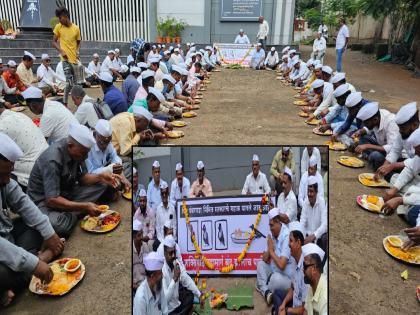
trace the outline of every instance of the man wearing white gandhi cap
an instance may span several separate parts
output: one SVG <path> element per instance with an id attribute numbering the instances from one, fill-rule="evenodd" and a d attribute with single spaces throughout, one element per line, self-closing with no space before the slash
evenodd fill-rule
<path id="1" fill-rule="evenodd" d="M 383 165 L 379 167 L 376 173 L 378 177 L 385 177 L 385 179 L 389 181 L 393 174 L 397 173 L 405 167 L 403 159 L 406 158 L 413 158 L 415 155 L 414 148 L 409 144 L 407 140 L 413 132 L 419 128 L 419 116 L 416 102 L 410 102 L 400 108 L 395 117 L 395 121 L 398 126 L 400 136 L 397 137 L 392 145 L 391 149 L 386 156 L 386 159 Z M 394 175 L 396 177 L 391 181 L 391 185 L 399 175 Z"/>
<path id="2" fill-rule="evenodd" d="M 167 220 L 164 225 L 164 241 L 160 243 L 156 251 L 161 255 L 164 256 L 164 246 L 168 246 L 168 242 L 172 242 L 172 240 L 175 244 L 176 252 L 176 258 L 180 264 L 183 264 L 180 247 L 179 246 L 176 242 L 173 236 L 174 226 L 173 222 L 171 220 Z"/>
<path id="3" fill-rule="evenodd" d="M 409 224 L 412 226 L 420 225 L 419 208 L 420 210 L 420 179 L 418 175 L 420 172 L 420 129 L 416 129 L 407 140 L 409 146 L 413 147 L 415 154 L 415 156 L 404 161 L 405 166 L 401 173 L 392 178 L 391 184 L 391 188 L 387 190 L 384 197 L 385 203 L 383 210 L 386 214 L 391 215 L 396 209 L 398 214 L 408 220 Z"/>
<path id="4" fill-rule="evenodd" d="M 146 280 L 141 283 L 136 292 L 133 302 L 133 314 L 144 315 L 142 314 L 153 315 L 168 315 L 168 303 L 163 290 L 162 289 L 162 281 L 163 275 L 162 270 L 164 263 L 164 257 L 155 252 L 151 252 L 143 258 L 146 275 Z"/>
<path id="5" fill-rule="evenodd" d="M 70 124 L 75 123 L 79 124 L 77 120 L 74 116 L 71 111 L 62 104 L 56 101 L 45 100 L 40 89 L 34 87 L 30 87 L 21 93 L 32 113 L 36 115 L 41 115 L 40 124 L 39 126 L 44 136 L 50 144 L 55 142 L 68 136 L 68 132 Z"/>
<path id="6" fill-rule="evenodd" d="M 260 166 L 259 159 L 258 155 L 254 154 L 252 160 L 252 172 L 247 175 L 242 191 L 242 195 L 259 194 L 269 194 L 271 190 L 267 179 L 265 174 L 260 171 Z"/>
<path id="7" fill-rule="evenodd" d="M 69 129 L 69 137 L 60 140 L 52 145 L 42 153 L 35 163 L 28 184 L 28 194 L 43 213 L 47 214 L 54 229 L 60 236 L 68 236 L 78 221 L 78 217 L 87 214 L 95 217 L 101 213 L 96 202 L 102 196 L 109 196 L 117 186 L 117 180 L 121 181 L 120 175 L 110 173 L 92 174 L 88 173 L 85 161 L 88 156 L 89 150 L 95 145 L 95 140 L 90 129 L 77 123 L 71 125 Z"/>
<path id="8" fill-rule="evenodd" d="M 270 185 L 272 189 L 276 191 L 278 195 L 282 192 L 282 177 L 284 170 L 286 166 L 295 174 L 295 162 L 293 157 L 293 153 L 290 147 L 285 146 L 276 153 L 273 159 L 270 170 Z"/>
<path id="9" fill-rule="evenodd" d="M 64 248 L 64 243 L 56 234 L 47 217 L 35 205 L 26 194 L 24 194 L 15 180 L 11 179 L 11 174 L 15 161 L 22 157 L 23 153 L 14 141 L 4 133 L 0 133 L 0 205 L 2 206 L 0 218 L 0 233 L 1 237 L 0 248 L 1 257 L 0 268 L 0 277 L 1 281 L 0 292 L 1 307 L 10 304 L 14 296 L 14 290 L 19 290 L 28 285 L 30 277 L 33 275 L 48 283 L 52 280 L 53 276 L 52 272 L 48 265 L 52 258 L 61 254 Z M 22 219 L 18 220 L 11 213 L 18 215 Z"/>
<path id="10" fill-rule="evenodd" d="M 97 174 L 107 172 L 122 175 L 122 181 L 121 185 L 125 192 L 131 190 L 131 185 L 124 175 L 123 172 L 123 166 L 121 158 L 117 154 L 116 150 L 111 143 L 112 135 L 112 128 L 108 120 L 99 119 L 95 127 L 94 134 L 96 144 L 89 150 L 88 158 L 86 161 L 86 165 L 89 173 Z"/>
<path id="11" fill-rule="evenodd" d="M 305 244 L 316 242 L 325 252 L 328 246 L 328 212 L 326 203 L 323 197 L 324 195 L 320 193 L 321 188 L 320 187 L 319 180 L 314 176 L 309 176 L 306 189 L 307 191 L 307 197 L 303 203 L 300 221 L 305 232 Z"/>
<path id="12" fill-rule="evenodd" d="M 324 251 L 314 244 L 308 244 L 302 247 L 302 251 L 304 258 L 303 266 L 305 283 L 309 284 L 305 304 L 305 310 L 307 314 L 327 314 L 328 310 L 328 283 L 327 276 L 322 273 L 322 261 L 324 257 Z"/>
<path id="13" fill-rule="evenodd" d="M 163 274 L 163 284 L 162 286 L 168 301 L 168 311 L 172 314 L 190 314 L 192 310 L 193 305 L 194 295 L 198 300 L 202 294 L 192 279 L 187 273 L 184 265 L 177 260 L 176 256 L 177 252 L 175 240 L 171 234 L 163 239 L 165 263 L 162 270 Z"/>
<path id="14" fill-rule="evenodd" d="M 164 226 L 168 220 L 172 223 L 173 229 L 173 234 L 175 238 L 177 234 L 176 213 L 174 208 L 169 202 L 169 191 L 168 186 L 166 182 L 162 181 L 160 185 L 161 199 L 161 203 L 157 206 L 156 213 L 156 234 L 157 240 L 153 246 L 155 250 L 163 240 L 165 236 L 164 230 Z"/>
<path id="15" fill-rule="evenodd" d="M 141 221 L 134 219 L 133 222 L 133 261 L 132 265 L 133 279 L 133 289 L 137 289 L 142 281 L 146 278 L 144 263 L 143 259 L 145 255 L 151 251 L 147 245 L 143 240 L 144 231 L 143 230 L 143 225 Z"/>
<path id="16" fill-rule="evenodd" d="M 277 208 L 273 208 L 268 212 L 269 224 L 271 235 L 267 235 L 267 249 L 263 253 L 262 260 L 257 263 L 257 281 L 256 288 L 263 296 L 269 306 L 272 302 L 273 292 L 278 289 L 283 293 L 287 292 L 290 287 L 294 269 L 293 262 L 290 256 L 289 237 L 289 230 L 286 225 L 281 223 L 279 216 L 279 211 Z"/>
<path id="17" fill-rule="evenodd" d="M 287 224 L 290 222 L 297 220 L 297 200 L 292 188 L 293 188 L 293 174 L 291 170 L 286 166 L 283 173 L 282 178 L 282 187 L 283 191 L 278 198 L 277 202 L 277 206 L 280 212 L 279 214 L 281 222 Z"/>
<path id="18" fill-rule="evenodd" d="M 285 314 L 303 314 L 304 310 L 304 305 L 307 294 L 307 285 L 305 284 L 303 266 L 304 257 L 303 253 L 304 237 L 303 228 L 299 221 L 294 221 L 289 224 L 290 237 L 289 238 L 289 245 L 291 253 L 291 260 L 293 260 L 295 268 L 292 282 L 292 286 L 286 293 L 279 290 L 274 291 L 273 300 L 275 314 L 282 314 L 278 311 L 285 311 Z"/>
<path id="19" fill-rule="evenodd" d="M 36 59 L 34 55 L 28 51 L 24 51 L 24 56 L 23 54 L 22 62 L 18 65 L 17 69 L 17 73 L 22 81 L 26 87 L 30 87 L 33 84 L 38 83 L 38 79 L 37 78 L 34 74 L 32 70 L 33 63 Z"/>
<path id="20" fill-rule="evenodd" d="M 375 172 L 385 161 L 385 157 L 391 149 L 392 145 L 397 139 L 399 135 L 399 130 L 397 125 L 395 122 L 395 115 L 384 109 L 379 109 L 379 104 L 376 102 L 370 102 L 361 107 L 356 117 L 363 122 L 364 127 L 356 132 L 355 135 L 360 138 L 359 144 L 355 149 L 356 154 L 363 154 L 363 157 L 367 159 L 370 165 Z"/>
<path id="21" fill-rule="evenodd" d="M 161 179 L 160 174 L 160 165 L 159 161 L 155 160 L 152 165 L 152 176 L 153 178 L 148 185 L 147 190 L 147 203 L 148 207 L 149 207 L 155 211 L 160 203 L 162 202 L 161 195 L 161 191 L 160 187 L 163 183 L 168 184 L 163 180 Z M 162 226 L 163 224 L 165 222 L 162 222 Z"/>
<path id="22" fill-rule="evenodd" d="M 143 230 L 142 241 L 148 246 L 149 250 L 153 250 L 153 244 L 155 240 L 155 228 L 156 216 L 154 210 L 147 206 L 147 195 L 146 190 L 141 188 L 138 193 L 136 206 L 136 210 L 132 220 L 141 222 L 143 227 L 142 230 Z"/>
<path id="23" fill-rule="evenodd" d="M 175 207 L 177 200 L 182 200 L 180 199 L 188 198 L 190 190 L 191 185 L 189 179 L 187 179 L 184 175 L 183 165 L 181 163 L 177 163 L 175 168 L 175 172 L 176 178 L 172 181 L 171 185 L 170 194 L 170 203 Z"/>
<path id="24" fill-rule="evenodd" d="M 317 165 L 319 162 L 315 155 L 312 155 L 309 160 L 307 171 L 302 175 L 299 186 L 298 203 L 301 208 L 303 207 L 304 202 L 307 198 L 307 193 L 308 181 L 311 176 L 315 178 L 318 185 L 318 189 L 319 195 L 324 196 L 324 183 L 323 178 L 318 169 Z"/>
<path id="25" fill-rule="evenodd" d="M 197 179 L 192 183 L 189 195 L 190 198 L 199 197 L 209 197 L 213 196 L 212 186 L 210 180 L 209 181 L 207 177 L 205 177 L 205 169 L 204 164 L 202 161 L 198 161 L 197 164 Z"/>

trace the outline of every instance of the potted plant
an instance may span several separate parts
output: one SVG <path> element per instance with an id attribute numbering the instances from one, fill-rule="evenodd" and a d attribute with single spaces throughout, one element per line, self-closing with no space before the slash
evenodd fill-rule
<path id="1" fill-rule="evenodd" d="M 156 29 L 158 34 L 156 40 L 157 43 L 163 43 L 164 41 L 163 35 L 164 27 L 164 21 L 161 19 L 160 19 L 156 21 Z"/>
<path id="2" fill-rule="evenodd" d="M 176 22 L 174 26 L 174 30 L 175 34 L 174 42 L 178 44 L 181 43 L 181 35 L 184 30 L 188 24 L 185 22 L 181 20 Z"/>
<path id="3" fill-rule="evenodd" d="M 163 23 L 163 30 L 164 42 L 167 43 L 171 43 L 172 25 L 172 19 L 168 17 L 167 18 Z"/>

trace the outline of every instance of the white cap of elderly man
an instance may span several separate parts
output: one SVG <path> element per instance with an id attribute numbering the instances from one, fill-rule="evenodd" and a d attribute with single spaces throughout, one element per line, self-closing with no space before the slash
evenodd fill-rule
<path id="1" fill-rule="evenodd" d="M 1 155 L 9 161 L 11 162 L 15 162 L 24 155 L 22 151 L 19 147 L 9 136 L 4 133 L 0 132 L 0 155 Z"/>
<path id="2" fill-rule="evenodd" d="M 95 131 L 104 137 L 111 137 L 112 135 L 112 127 L 108 120 L 103 119 L 99 119 L 96 125 L 95 126 Z"/>
<path id="3" fill-rule="evenodd" d="M 94 138 L 91 130 L 85 126 L 78 123 L 72 123 L 69 127 L 69 136 L 79 143 L 79 144 L 88 149 L 92 148 L 92 146 L 94 146 L 96 142 Z"/>

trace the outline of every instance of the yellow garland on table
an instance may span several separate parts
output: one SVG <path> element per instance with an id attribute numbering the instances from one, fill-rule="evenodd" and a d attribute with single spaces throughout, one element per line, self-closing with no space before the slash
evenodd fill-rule
<path id="1" fill-rule="evenodd" d="M 238 263 L 241 263 L 243 259 L 244 259 L 253 239 L 255 238 L 256 229 L 260 222 L 263 210 L 260 206 L 254 225 L 247 242 L 244 248 L 237 258 Z M 194 245 L 196 252 L 193 256 L 197 259 L 201 259 L 202 261 L 209 270 L 215 270 L 214 264 L 209 261 L 202 253 L 200 248 L 198 245 L 196 237 L 194 233 L 191 235 L 191 239 Z M 185 201 L 183 201 L 182 206 L 183 211 L 188 227 L 191 229 L 189 214 Z M 230 263 L 230 264 L 222 267 L 219 271 L 223 273 L 228 273 L 235 269 L 234 263 Z M 266 204 L 269 200 L 268 196 L 264 195 L 262 199 L 262 205 Z M 199 271 L 198 271 L 196 278 L 198 282 Z"/>

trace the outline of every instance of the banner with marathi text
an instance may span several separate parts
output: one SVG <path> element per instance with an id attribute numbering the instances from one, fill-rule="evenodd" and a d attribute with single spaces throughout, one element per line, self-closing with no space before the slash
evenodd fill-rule
<path id="1" fill-rule="evenodd" d="M 236 266 L 229 274 L 240 275 L 246 274 L 251 275 L 256 274 L 256 265 L 261 259 L 262 252 L 266 249 L 267 243 L 266 237 L 269 233 L 268 218 L 267 214 L 269 210 L 269 205 L 261 206 L 262 195 L 245 196 L 197 198 L 184 200 L 188 212 L 189 226 L 184 214 L 182 201 L 178 201 L 177 206 L 178 242 L 183 260 L 188 273 L 196 274 L 199 269 L 201 274 L 218 274 L 221 268 L 232 263 Z M 262 213 L 259 223 L 256 228 L 255 236 L 250 243 L 245 255 L 238 264 L 238 257 L 245 248 L 257 218 L 258 212 L 262 206 Z M 192 239 L 194 233 L 196 242 L 205 258 L 214 265 L 214 270 L 209 270 L 203 261 L 196 253 L 196 249 Z"/>
<path id="2" fill-rule="evenodd" d="M 255 49 L 252 44 L 234 44 L 218 43 L 213 44 L 217 49 L 217 53 L 220 58 L 222 65 L 235 64 L 239 64 L 245 67 L 250 67 L 252 52 Z"/>

